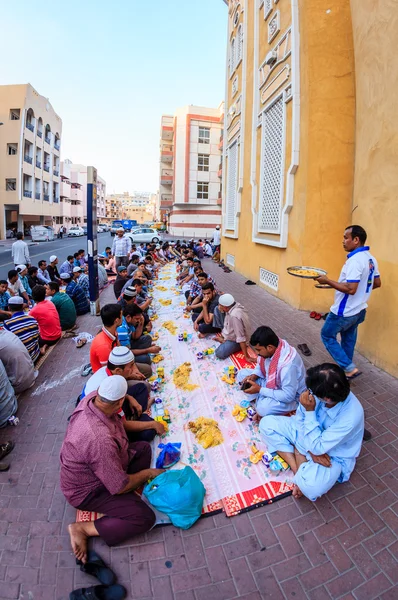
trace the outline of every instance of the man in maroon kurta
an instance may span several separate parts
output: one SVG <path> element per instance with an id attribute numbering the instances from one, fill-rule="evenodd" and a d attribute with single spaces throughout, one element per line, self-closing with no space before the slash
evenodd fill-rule
<path id="1" fill-rule="evenodd" d="M 76 508 L 100 513 L 105 515 L 93 522 L 70 524 L 69 529 L 73 551 L 79 560 L 86 561 L 88 537 L 101 536 L 109 546 L 115 545 L 135 535 L 146 532 L 154 525 L 155 515 L 151 509 L 134 490 L 160 474 L 162 470 L 150 469 L 151 455 L 150 445 L 145 442 L 129 443 L 120 417 L 117 413 L 121 408 L 127 392 L 127 383 L 124 377 L 115 375 L 104 380 L 97 391 L 90 394 L 81 401 L 72 415 L 61 451 L 61 488 L 68 502 Z"/>

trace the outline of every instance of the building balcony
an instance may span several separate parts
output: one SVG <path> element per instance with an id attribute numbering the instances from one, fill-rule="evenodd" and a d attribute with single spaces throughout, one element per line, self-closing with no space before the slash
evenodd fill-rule
<path id="1" fill-rule="evenodd" d="M 174 129 L 172 126 L 168 126 L 162 125 L 161 133 L 162 137 L 163 140 L 167 140 L 170 141 L 173 139 L 174 135 Z"/>
<path id="2" fill-rule="evenodd" d="M 24 161 L 30 164 L 34 163 L 33 162 L 33 158 L 28 155 L 24 155 Z"/>
<path id="3" fill-rule="evenodd" d="M 23 196 L 27 198 L 32 198 L 32 192 L 27 190 L 24 190 L 23 192 Z"/>
<path id="4" fill-rule="evenodd" d="M 49 201 L 49 194 L 44 194 L 43 197 L 44 201 Z"/>
<path id="5" fill-rule="evenodd" d="M 161 156 L 161 161 L 165 163 L 171 163 L 173 160 L 173 152 L 171 151 L 163 151 L 162 149 Z"/>
<path id="6" fill-rule="evenodd" d="M 37 136 L 41 138 L 42 138 L 42 131 L 38 130 L 37 132 Z"/>
<path id="7" fill-rule="evenodd" d="M 161 184 L 164 185 L 172 185 L 173 181 L 173 175 L 174 175 L 172 170 L 163 170 L 161 174 Z"/>
<path id="8" fill-rule="evenodd" d="M 47 142 L 50 146 L 51 142 L 51 138 L 47 136 L 45 136 L 45 139 L 44 137 L 46 144 Z"/>
<path id="9" fill-rule="evenodd" d="M 36 192 L 35 194 L 35 198 L 36 200 L 40 200 L 41 198 L 41 194 L 40 192 Z"/>
<path id="10" fill-rule="evenodd" d="M 45 163 L 44 167 L 43 167 L 46 172 L 49 172 L 50 170 L 50 169 L 49 165 L 46 165 Z"/>
<path id="11" fill-rule="evenodd" d="M 170 194 L 162 194 L 161 197 L 160 208 L 162 208 L 162 209 L 171 207 L 173 204 L 173 196 Z"/>
<path id="12" fill-rule="evenodd" d="M 59 203 L 59 197 L 54 196 L 53 199 L 53 203 Z"/>
<path id="13" fill-rule="evenodd" d="M 218 173 L 218 177 L 221 178 L 222 178 L 222 163 L 220 163 L 219 166 Z"/>
<path id="14" fill-rule="evenodd" d="M 36 164 L 35 162 L 37 168 L 41 169 L 41 160 L 40 162 L 37 158 L 36 160 Z"/>
<path id="15" fill-rule="evenodd" d="M 218 149 L 221 150 L 223 149 L 223 135 L 221 135 L 219 144 L 218 145 Z"/>
<path id="16" fill-rule="evenodd" d="M 60 151 L 60 144 L 56 142 L 54 142 L 54 148 L 58 151 Z"/>
<path id="17" fill-rule="evenodd" d="M 58 177 L 59 175 L 59 171 L 55 169 L 53 171 L 53 175 Z"/>
<path id="18" fill-rule="evenodd" d="M 28 122 L 26 124 L 26 128 L 30 130 L 32 132 L 34 132 L 34 125 L 32 123 Z"/>

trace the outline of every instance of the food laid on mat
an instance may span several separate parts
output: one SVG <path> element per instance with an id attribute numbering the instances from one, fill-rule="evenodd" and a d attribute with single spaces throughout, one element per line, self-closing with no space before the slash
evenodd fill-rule
<path id="1" fill-rule="evenodd" d="M 178 329 L 176 325 L 173 321 L 165 321 L 164 323 L 163 321 L 162 327 L 163 327 L 169 331 L 172 335 L 176 335 Z"/>
<path id="2" fill-rule="evenodd" d="M 156 333 L 151 335 L 152 341 L 157 341 L 159 339 L 159 335 L 160 334 Z"/>
<path id="3" fill-rule="evenodd" d="M 265 453 L 257 448 L 255 444 L 251 444 L 251 450 L 252 454 L 250 455 L 249 459 L 252 464 L 256 464 L 262 460 L 263 456 Z"/>
<path id="4" fill-rule="evenodd" d="M 290 275 L 303 278 L 313 279 L 328 274 L 325 270 L 315 267 L 305 266 L 292 266 L 287 268 L 287 271 Z"/>
<path id="5" fill-rule="evenodd" d="M 156 364 L 164 360 L 164 356 L 160 354 L 156 354 L 152 359 L 152 362 Z"/>
<path id="6" fill-rule="evenodd" d="M 168 299 L 164 300 L 166 299 L 159 299 L 159 303 L 163 306 L 170 306 L 172 304 L 172 300 Z"/>
<path id="7" fill-rule="evenodd" d="M 159 286 L 155 286 L 155 289 L 162 292 L 166 292 L 167 290 L 168 289 L 164 286 L 160 285 Z"/>
<path id="8" fill-rule="evenodd" d="M 241 422 L 245 420 L 247 416 L 247 409 L 240 406 L 241 405 L 236 404 L 233 409 L 232 412 L 232 416 L 234 416 L 237 422 Z"/>
<path id="9" fill-rule="evenodd" d="M 198 388 L 199 386 L 195 384 L 188 383 L 191 371 L 192 371 L 191 363 L 186 362 L 176 368 L 173 374 L 173 381 L 175 386 L 180 389 L 184 391 L 192 391 Z"/>
<path id="10" fill-rule="evenodd" d="M 222 444 L 224 440 L 216 420 L 204 417 L 200 417 L 193 421 L 188 422 L 188 428 L 194 434 L 196 439 L 201 446 L 206 449 L 212 447 Z"/>

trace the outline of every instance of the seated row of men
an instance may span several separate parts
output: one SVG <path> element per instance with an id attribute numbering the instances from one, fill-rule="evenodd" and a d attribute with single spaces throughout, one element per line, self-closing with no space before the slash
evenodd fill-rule
<path id="1" fill-rule="evenodd" d="M 151 451 L 148 443 L 157 434 L 163 434 L 163 427 L 144 413 L 150 404 L 147 385 L 132 351 L 117 344 L 117 330 L 121 315 L 110 325 L 109 317 L 115 305 L 108 305 L 102 314 L 105 329 L 95 339 L 90 355 L 94 373 L 83 389 L 80 402 L 72 416 L 61 452 L 61 489 L 72 506 L 105 515 L 91 523 L 76 523 L 69 526 L 73 550 L 78 559 L 86 561 L 87 538 L 100 535 L 109 546 L 118 544 L 133 536 L 149 530 L 155 522 L 154 512 L 137 494 L 128 494 L 159 474 L 162 470 L 150 469 Z M 303 494 L 314 501 L 329 490 L 337 482 L 348 481 L 361 447 L 364 425 L 364 416 L 361 404 L 350 390 L 349 382 L 339 366 L 327 363 L 305 370 L 301 359 L 294 348 L 280 338 L 268 327 L 262 326 L 253 333 L 249 342 L 258 356 L 256 368 L 240 372 L 238 380 L 244 385 L 244 391 L 255 403 L 258 415 L 260 432 L 269 452 L 277 452 L 290 466 L 294 474 L 294 496 L 298 498 Z M 105 365 L 101 367 L 101 348 L 106 345 L 111 348 Z M 294 409 L 296 414 L 287 416 Z"/>

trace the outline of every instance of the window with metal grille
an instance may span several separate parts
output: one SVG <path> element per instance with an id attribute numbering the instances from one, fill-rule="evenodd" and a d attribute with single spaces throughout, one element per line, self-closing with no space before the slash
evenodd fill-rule
<path id="1" fill-rule="evenodd" d="M 16 179 L 6 179 L 6 191 L 16 191 Z"/>
<path id="2" fill-rule="evenodd" d="M 284 109 L 285 105 L 281 96 L 277 101 L 263 112 L 262 127 L 261 183 L 260 188 L 259 211 L 258 231 L 261 233 L 279 233 L 280 229 L 281 211 L 283 188 L 284 150 Z"/>
<path id="3" fill-rule="evenodd" d="M 209 183 L 205 182 L 198 182 L 197 185 L 197 199 L 208 199 L 209 197 Z"/>
<path id="4" fill-rule="evenodd" d="M 198 139 L 198 143 L 210 144 L 210 128 L 200 126 L 199 129 Z"/>
<path id="5" fill-rule="evenodd" d="M 198 157 L 198 171 L 209 171 L 209 155 L 199 154 Z"/>
<path id="6" fill-rule="evenodd" d="M 235 230 L 236 214 L 237 184 L 238 168 L 238 143 L 234 142 L 227 150 L 227 173 L 226 196 L 226 229 Z"/>
<path id="7" fill-rule="evenodd" d="M 230 61 L 229 65 L 230 69 L 230 74 L 231 76 L 235 69 L 235 51 L 236 42 L 234 37 L 231 41 L 230 48 Z"/>
<path id="8" fill-rule="evenodd" d="M 7 154 L 10 155 L 16 155 L 18 151 L 18 144 L 16 143 L 9 143 L 11 144 L 7 144 Z"/>
<path id="9" fill-rule="evenodd" d="M 243 56 L 243 28 L 242 24 L 240 24 L 238 29 L 236 43 L 237 43 L 236 52 L 236 63 L 234 67 L 235 68 L 237 67 Z"/>

